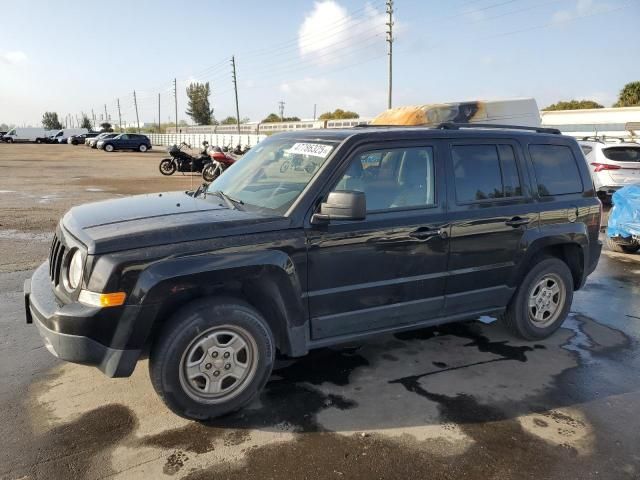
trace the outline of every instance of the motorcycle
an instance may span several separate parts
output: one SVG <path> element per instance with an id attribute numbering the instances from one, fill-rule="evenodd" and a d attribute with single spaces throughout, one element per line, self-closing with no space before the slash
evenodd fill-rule
<path id="1" fill-rule="evenodd" d="M 212 162 L 211 158 L 207 155 L 208 147 L 208 142 L 204 141 L 199 156 L 194 156 L 182 150 L 183 147 L 192 148 L 189 144 L 182 142 L 179 146 L 175 145 L 168 148 L 168 152 L 172 158 L 166 158 L 162 160 L 159 165 L 160 173 L 167 176 L 171 175 L 177 171 L 184 173 L 188 172 L 193 173 L 202 173 L 205 168 Z"/>
<path id="2" fill-rule="evenodd" d="M 211 162 L 203 168 L 202 173 L 203 179 L 207 182 L 211 182 L 221 175 L 224 171 L 238 160 L 238 157 L 229 152 L 225 152 L 219 147 L 214 147 L 209 150 L 209 154 L 211 158 Z"/>

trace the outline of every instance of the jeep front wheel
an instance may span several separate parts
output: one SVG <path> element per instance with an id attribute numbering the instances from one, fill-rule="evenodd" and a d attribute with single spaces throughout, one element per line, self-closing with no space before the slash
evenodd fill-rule
<path id="1" fill-rule="evenodd" d="M 187 418 L 202 420 L 218 417 L 240 409 L 257 397 L 269 378 L 275 358 L 275 346 L 272 334 L 266 322 L 259 312 L 247 303 L 231 298 L 197 300 L 188 305 L 172 317 L 159 334 L 151 349 L 149 367 L 153 387 L 170 409 L 175 413 Z"/>
<path id="2" fill-rule="evenodd" d="M 560 259 L 553 257 L 545 257 L 540 260 L 525 276 L 522 282 L 501 318 L 502 321 L 512 333 L 526 340 L 536 340 L 548 337 L 560 327 L 568 315 L 573 297 L 573 280 L 571 272 L 566 264 Z"/>

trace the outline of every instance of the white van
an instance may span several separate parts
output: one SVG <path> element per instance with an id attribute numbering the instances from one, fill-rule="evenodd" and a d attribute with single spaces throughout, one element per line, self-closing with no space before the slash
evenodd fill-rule
<path id="1" fill-rule="evenodd" d="M 88 133 L 88 129 L 84 128 L 68 128 L 59 130 L 56 134 L 52 136 L 53 141 L 59 143 L 67 143 L 67 139 L 71 136 L 76 135 L 80 135 Z"/>
<path id="2" fill-rule="evenodd" d="M 2 140 L 9 143 L 18 142 L 35 142 L 39 139 L 46 138 L 47 134 L 47 130 L 43 128 L 14 128 L 5 134 L 2 138 Z"/>

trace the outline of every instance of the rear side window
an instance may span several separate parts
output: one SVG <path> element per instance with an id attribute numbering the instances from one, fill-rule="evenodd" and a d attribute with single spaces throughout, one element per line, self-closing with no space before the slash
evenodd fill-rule
<path id="1" fill-rule="evenodd" d="M 585 145 L 581 145 L 580 147 L 582 150 L 585 156 L 592 152 L 593 148 L 593 147 Z"/>
<path id="2" fill-rule="evenodd" d="M 620 162 L 640 162 L 640 146 L 636 147 L 612 147 L 604 149 L 602 151 L 605 157 L 610 160 Z"/>
<path id="3" fill-rule="evenodd" d="M 583 186 L 582 181 L 576 160 L 570 148 L 566 146 L 554 145 L 530 145 L 529 150 L 535 171 L 538 187 L 538 191 L 541 196 L 549 196 L 575 193 L 579 193 L 583 191 Z"/>
<path id="4" fill-rule="evenodd" d="M 522 190 L 515 155 L 511 145 L 484 145 L 457 145 L 452 147 L 452 156 L 456 189 L 456 198 L 459 203 L 467 203 L 495 199 L 522 196 Z"/>

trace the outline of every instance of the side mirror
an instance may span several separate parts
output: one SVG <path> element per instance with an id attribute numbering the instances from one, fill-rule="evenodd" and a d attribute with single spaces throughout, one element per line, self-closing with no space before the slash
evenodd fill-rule
<path id="1" fill-rule="evenodd" d="M 322 203 L 320 208 L 320 212 L 313 215 L 310 222 L 315 225 L 326 224 L 333 220 L 364 220 L 366 217 L 366 197 L 364 192 L 356 191 L 334 191 L 329 193 L 327 201 Z"/>

